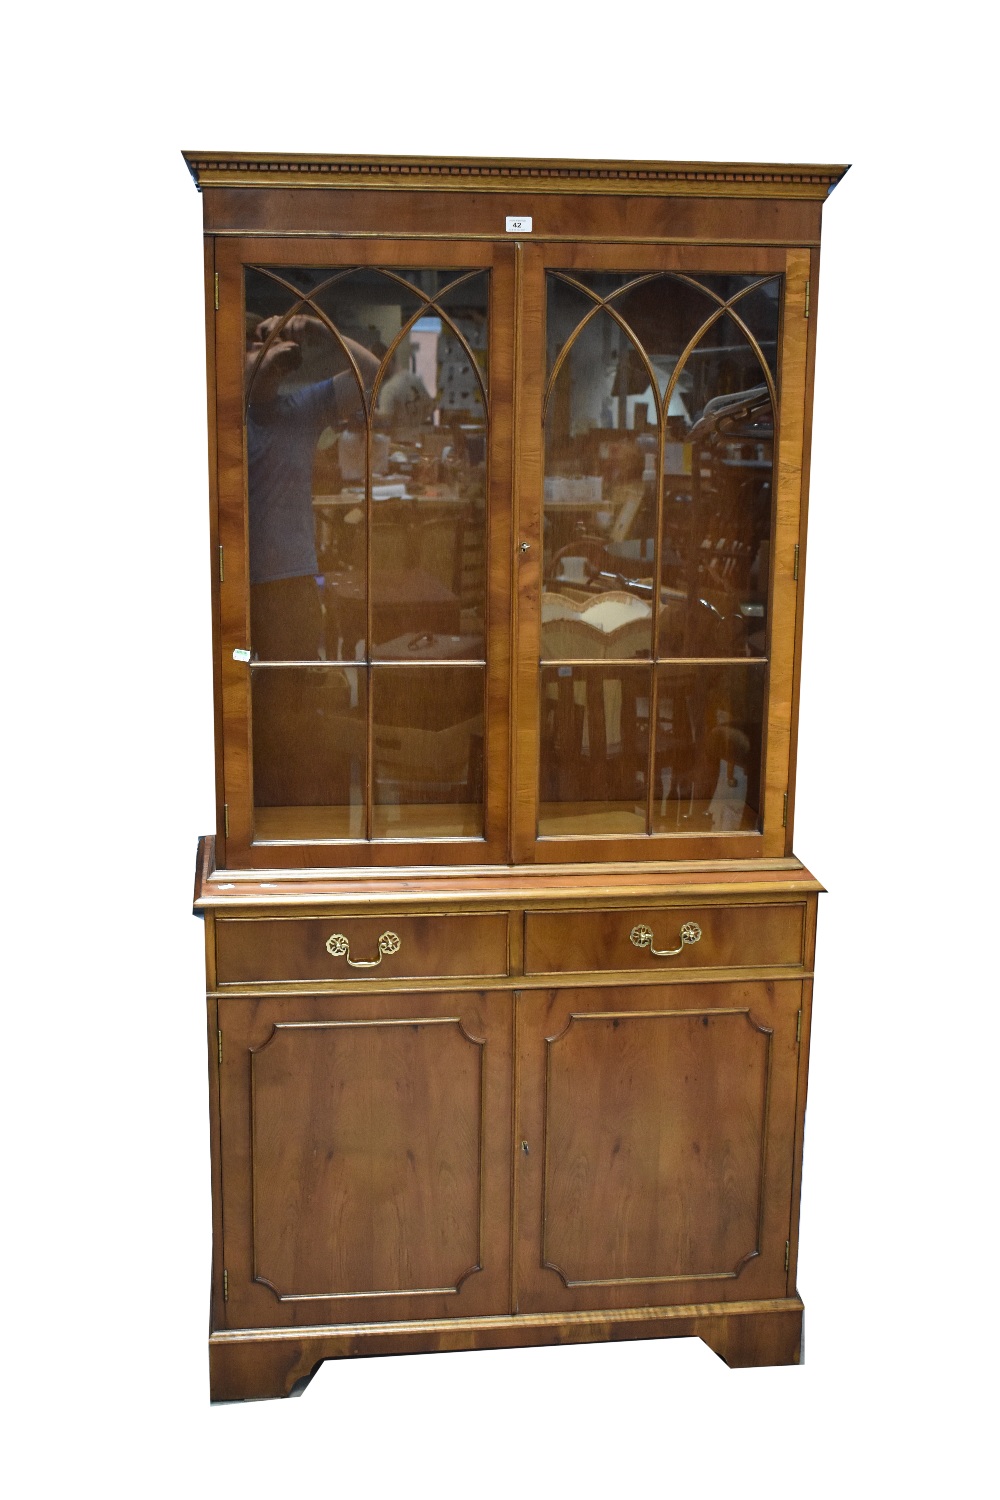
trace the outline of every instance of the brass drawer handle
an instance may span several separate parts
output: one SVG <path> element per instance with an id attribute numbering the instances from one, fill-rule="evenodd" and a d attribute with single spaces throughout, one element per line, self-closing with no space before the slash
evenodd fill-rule
<path id="1" fill-rule="evenodd" d="M 651 929 L 643 923 L 632 928 L 629 941 L 638 948 L 649 947 L 651 954 L 659 957 L 674 956 L 680 953 L 685 945 L 697 943 L 701 939 L 702 930 L 696 922 L 685 922 L 680 929 L 680 945 L 676 948 L 668 950 L 657 950 L 653 945 L 653 934 Z"/>
<path id="2" fill-rule="evenodd" d="M 352 960 L 349 953 L 349 939 L 341 934 L 334 934 L 327 940 L 326 948 L 332 957 L 345 957 L 350 966 L 360 968 L 376 967 L 381 963 L 383 956 L 396 953 L 401 948 L 401 940 L 395 932 L 387 931 L 380 935 L 378 942 L 379 956 L 373 960 Z"/>

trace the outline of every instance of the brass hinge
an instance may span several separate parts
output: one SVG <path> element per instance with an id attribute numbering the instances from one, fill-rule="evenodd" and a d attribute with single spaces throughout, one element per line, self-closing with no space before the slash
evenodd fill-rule
<path id="1" fill-rule="evenodd" d="M 223 1060 L 223 1039 L 221 1029 L 217 1029 L 217 1041 L 218 1063 L 221 1068 Z"/>
<path id="2" fill-rule="evenodd" d="M 783 794 L 783 802 L 782 825 L 783 827 L 787 827 L 788 806 L 788 794 L 786 790 Z"/>
<path id="3" fill-rule="evenodd" d="M 784 1267 L 786 1273 L 788 1272 L 790 1263 L 790 1241 L 786 1241 Z"/>
<path id="4" fill-rule="evenodd" d="M 224 803 L 224 830 L 227 840 L 229 836 L 229 822 L 228 803 Z"/>
<path id="5" fill-rule="evenodd" d="M 798 582 L 799 573 L 800 543 L 796 543 L 794 547 L 793 562 L 793 580 Z"/>
<path id="6" fill-rule="evenodd" d="M 811 283 L 807 280 L 805 287 L 804 312 L 804 316 L 807 320 L 810 315 L 810 295 Z M 218 306 L 218 301 L 216 305 Z"/>
<path id="7" fill-rule="evenodd" d="M 219 298 L 219 274 L 216 270 L 214 277 L 214 305 L 215 311 L 219 310 L 220 303 Z M 807 292 L 807 300 L 808 298 L 808 290 Z"/>
<path id="8" fill-rule="evenodd" d="M 223 546 L 219 544 L 218 551 L 219 576 L 220 582 L 224 580 L 224 553 Z"/>
<path id="9" fill-rule="evenodd" d="M 796 1043 L 799 1044 L 801 1040 L 802 1014 L 802 1010 L 800 1008 L 797 1013 L 796 1039 Z"/>
<path id="10" fill-rule="evenodd" d="M 228 1270 L 224 1268 L 223 1277 L 223 1287 L 224 1301 L 228 1302 Z M 787 1269 L 787 1258 L 786 1260 L 786 1271 Z"/>

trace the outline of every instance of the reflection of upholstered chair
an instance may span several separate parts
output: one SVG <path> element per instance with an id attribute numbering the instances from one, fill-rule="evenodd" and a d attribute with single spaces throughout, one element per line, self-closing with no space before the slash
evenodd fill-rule
<path id="1" fill-rule="evenodd" d="M 479 668 L 438 671 L 430 667 L 426 673 L 408 673 L 408 680 L 383 674 L 375 691 L 375 718 L 373 730 L 373 768 L 377 804 L 408 803 L 459 803 L 482 801 L 483 675 Z"/>
<path id="2" fill-rule="evenodd" d="M 651 604 L 625 591 L 610 591 L 594 595 L 568 589 L 543 592 L 541 602 L 542 640 L 542 658 L 552 660 L 581 658 L 598 659 L 625 659 L 650 655 L 651 641 Z"/>

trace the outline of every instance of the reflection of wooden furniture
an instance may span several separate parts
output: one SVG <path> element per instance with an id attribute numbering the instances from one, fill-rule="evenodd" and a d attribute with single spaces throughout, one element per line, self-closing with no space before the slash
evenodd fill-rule
<path id="1" fill-rule="evenodd" d="M 442 635 L 458 635 L 460 626 L 459 602 L 454 593 L 430 573 L 412 569 L 372 573 L 372 635 L 376 647 L 399 637 L 406 631 Z M 326 584 L 328 656 L 336 656 L 338 643 L 343 642 L 343 656 L 353 660 L 355 643 L 364 640 L 366 633 L 366 610 L 363 574 L 330 575 Z"/>
<path id="2" fill-rule="evenodd" d="M 791 854 L 803 501 L 815 302 L 807 315 L 822 202 L 843 169 L 774 167 L 380 161 L 191 156 L 205 203 L 213 412 L 213 558 L 220 791 L 217 830 L 201 844 L 195 904 L 206 926 L 215 1220 L 210 1345 L 212 1394 L 219 1399 L 286 1394 L 323 1360 L 384 1352 L 698 1335 L 732 1366 L 798 1362 L 802 1309 L 796 1288 L 799 1192 L 818 883 Z M 372 485 L 315 500 L 326 571 L 327 651 L 352 657 L 371 617 L 381 657 L 310 666 L 339 687 L 333 708 L 299 691 L 295 663 L 246 664 L 247 552 L 242 378 L 244 282 L 269 270 L 278 317 L 328 277 L 342 289 L 380 284 L 381 329 L 398 303 L 399 326 L 433 294 L 450 351 L 472 330 L 483 387 L 475 427 L 476 483 L 443 497 L 371 499 Z M 609 577 L 581 587 L 544 569 L 546 324 L 555 282 L 567 269 L 600 288 L 639 275 L 651 342 L 672 326 L 670 297 L 732 285 L 780 281 L 782 404 L 766 533 L 717 520 L 731 500 L 722 452 L 696 474 L 639 479 L 629 438 L 556 392 L 560 453 L 580 437 L 591 476 L 609 456 L 608 510 L 633 514 L 585 555 Z M 715 607 L 701 585 L 765 568 L 753 659 L 744 635 L 686 626 Z M 605 633 L 580 617 L 617 593 L 646 599 L 650 613 Z M 421 474 L 443 460 L 443 428 L 426 425 Z M 530 237 L 505 233 L 504 200 L 534 219 Z M 548 539 L 555 553 L 576 523 L 569 507 Z M 349 308 L 354 329 L 374 322 L 363 305 Z M 729 552 L 701 545 L 715 525 Z"/>

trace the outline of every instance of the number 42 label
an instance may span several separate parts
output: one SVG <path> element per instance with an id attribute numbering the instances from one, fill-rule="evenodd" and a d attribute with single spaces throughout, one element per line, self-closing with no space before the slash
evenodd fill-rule
<path id="1" fill-rule="evenodd" d="M 506 232 L 511 233 L 520 233 L 527 234 L 532 232 L 532 217 L 517 216 L 519 217 L 506 216 Z"/>

